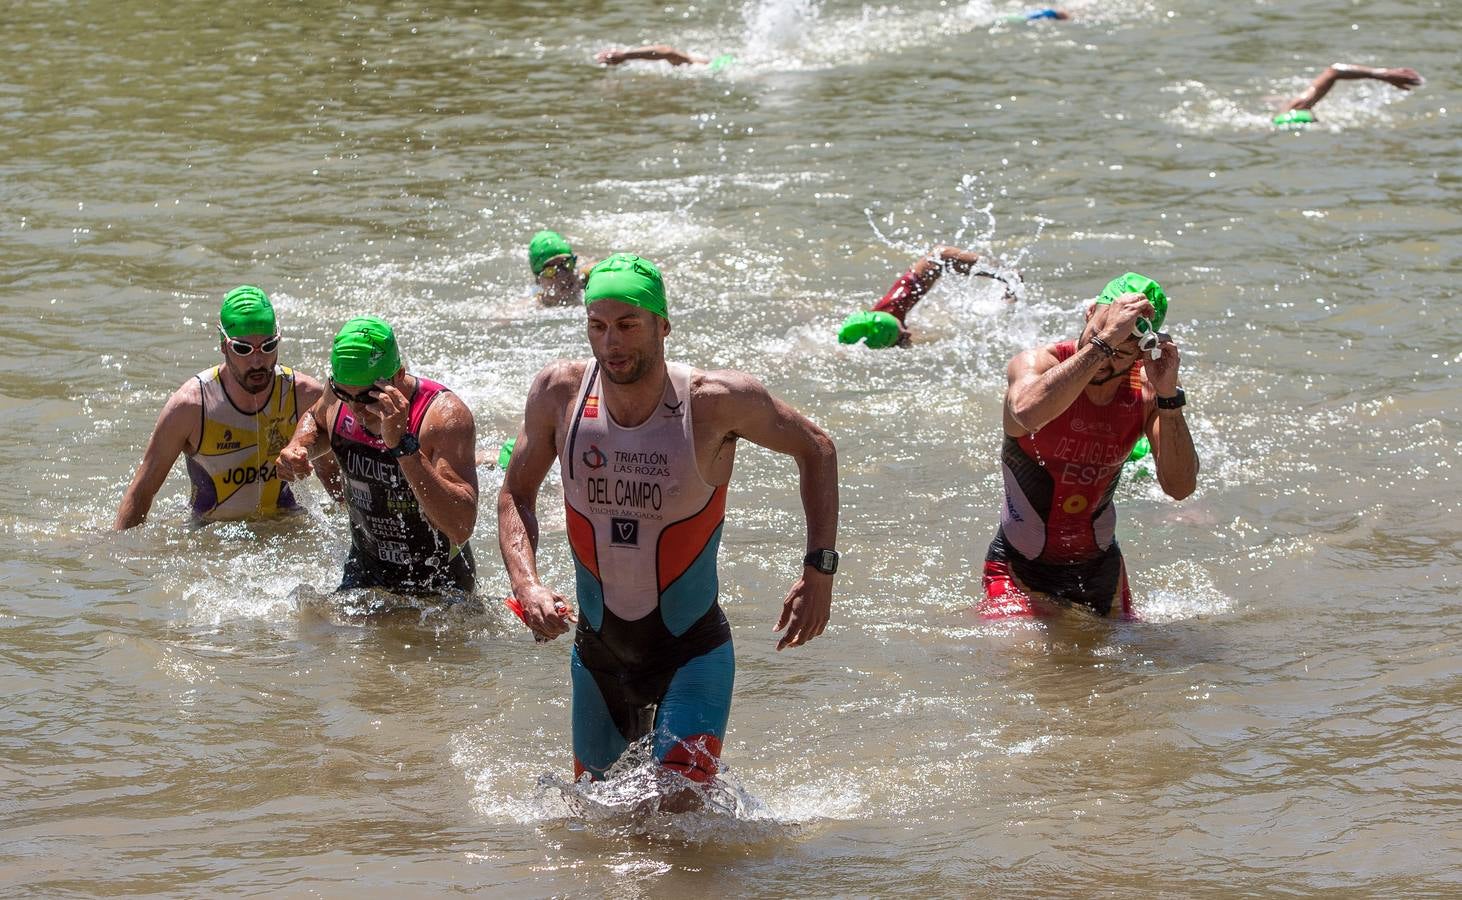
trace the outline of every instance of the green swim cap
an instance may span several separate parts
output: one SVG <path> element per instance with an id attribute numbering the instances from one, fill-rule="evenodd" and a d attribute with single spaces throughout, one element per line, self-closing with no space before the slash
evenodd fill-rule
<path id="1" fill-rule="evenodd" d="M 350 387 L 366 387 L 381 379 L 390 379 L 401 367 L 399 351 L 392 327 L 381 319 L 373 316 L 353 318 L 345 324 L 334 339 L 331 354 L 332 377 L 339 384 Z"/>
<path id="2" fill-rule="evenodd" d="M 1168 300 L 1161 286 L 1151 279 L 1137 273 L 1129 272 L 1107 283 L 1097 299 L 1097 304 L 1109 304 L 1122 295 L 1128 293 L 1140 293 L 1145 295 L 1154 308 L 1155 316 L 1150 323 L 1145 319 L 1139 319 L 1136 327 L 1139 332 L 1157 331 L 1164 322 L 1168 304 Z"/>
<path id="3" fill-rule="evenodd" d="M 1282 127 L 1294 127 L 1315 123 L 1315 117 L 1310 109 L 1293 109 L 1280 114 L 1273 118 L 1273 124 Z"/>
<path id="4" fill-rule="evenodd" d="M 597 264 L 590 271 L 584 292 L 586 306 L 603 299 L 618 300 L 647 310 L 668 321 L 666 297 L 661 273 L 651 262 L 631 254 L 616 253 Z"/>
<path id="5" fill-rule="evenodd" d="M 535 277 L 541 273 L 546 263 L 553 258 L 564 255 L 573 255 L 572 247 L 564 237 L 554 231 L 544 230 L 536 233 L 530 240 L 528 250 L 530 266 Z"/>
<path id="6" fill-rule="evenodd" d="M 509 466 L 512 454 L 515 448 L 516 437 L 508 439 L 502 443 L 499 454 L 497 458 L 497 465 L 500 470 L 506 470 Z"/>
<path id="7" fill-rule="evenodd" d="M 719 55 L 710 61 L 709 66 L 710 71 L 718 71 L 736 62 L 734 55 L 728 53 Z"/>
<path id="8" fill-rule="evenodd" d="M 273 335 L 277 333 L 275 315 L 270 300 L 262 290 L 252 285 L 242 285 L 228 292 L 223 299 L 219 316 L 220 325 L 226 335 L 231 338 L 253 335 Z"/>
<path id="9" fill-rule="evenodd" d="M 893 346 L 898 342 L 901 332 L 899 320 L 890 313 L 879 311 L 861 311 L 849 315 L 839 328 L 838 339 L 841 344 L 856 344 L 863 340 L 869 348 L 881 349 Z"/>
<path id="10" fill-rule="evenodd" d="M 1149 439 L 1144 435 L 1139 437 L 1129 454 L 1128 462 L 1138 461 L 1147 456 L 1151 450 Z"/>

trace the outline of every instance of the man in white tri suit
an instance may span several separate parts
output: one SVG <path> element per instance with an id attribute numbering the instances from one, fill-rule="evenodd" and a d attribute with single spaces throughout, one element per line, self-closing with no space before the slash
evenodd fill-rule
<path id="1" fill-rule="evenodd" d="M 498 501 L 500 547 L 525 623 L 541 638 L 554 639 L 578 622 L 571 662 L 573 697 L 572 724 L 575 773 L 601 778 L 631 742 L 653 732 L 653 751 L 662 766 L 701 783 L 715 775 L 729 716 L 734 667 L 730 630 L 718 603 L 717 557 L 737 441 L 743 438 L 796 459 L 807 528 L 805 555 L 788 555 L 793 580 L 774 630 L 787 629 L 776 647 L 799 646 L 822 633 L 829 619 L 838 506 L 835 445 L 822 430 L 747 374 L 731 370 L 705 371 L 665 361 L 664 345 L 670 329 L 663 279 L 653 263 L 630 254 L 615 254 L 592 268 L 584 292 L 592 359 L 555 361 L 537 374 L 530 389 L 524 419 Z M 536 562 L 538 489 L 556 459 L 564 487 L 568 536 L 575 568 L 577 615 L 562 595 L 540 581 Z"/>

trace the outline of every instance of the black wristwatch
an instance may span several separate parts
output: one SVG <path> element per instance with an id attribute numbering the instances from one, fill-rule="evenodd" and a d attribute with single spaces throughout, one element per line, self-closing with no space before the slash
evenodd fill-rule
<path id="1" fill-rule="evenodd" d="M 1173 397 L 1167 398 L 1160 396 L 1156 397 L 1156 407 L 1159 409 L 1169 410 L 1182 408 L 1186 404 L 1185 393 L 1181 387 L 1176 387 L 1176 393 Z"/>
<path id="2" fill-rule="evenodd" d="M 417 437 L 413 434 L 408 432 L 402 438 L 398 445 L 388 451 L 392 457 L 399 459 L 416 453 L 421 448 Z"/>
<path id="3" fill-rule="evenodd" d="M 837 551 L 830 549 L 817 549 L 808 553 L 803 560 L 804 566 L 810 566 L 824 574 L 831 575 L 837 572 L 840 555 Z"/>

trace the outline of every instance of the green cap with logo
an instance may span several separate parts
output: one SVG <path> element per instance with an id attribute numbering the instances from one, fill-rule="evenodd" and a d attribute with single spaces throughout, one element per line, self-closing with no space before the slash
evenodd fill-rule
<path id="1" fill-rule="evenodd" d="M 241 285 L 228 292 L 222 302 L 219 318 L 220 326 L 227 337 L 234 338 L 252 335 L 264 335 L 271 336 L 277 333 L 275 313 L 268 297 L 260 288 L 250 285 Z"/>
<path id="2" fill-rule="evenodd" d="M 1137 273 L 1129 272 L 1108 282 L 1095 302 L 1099 304 L 1110 304 L 1123 295 L 1129 293 L 1140 293 L 1147 297 L 1154 309 L 1155 315 L 1151 322 L 1144 318 L 1137 321 L 1136 330 L 1143 334 L 1160 329 L 1166 315 L 1168 304 L 1168 299 L 1160 285 L 1151 279 Z"/>
<path id="3" fill-rule="evenodd" d="M 530 240 L 528 251 L 530 266 L 535 277 L 540 274 L 548 261 L 554 258 L 565 255 L 573 255 L 572 247 L 564 237 L 556 232 L 547 229 L 536 233 Z"/>
<path id="4" fill-rule="evenodd" d="M 344 325 L 334 339 L 331 354 L 331 370 L 334 381 L 346 387 L 365 387 L 373 384 L 378 380 L 392 378 L 401 367 L 400 356 L 393 330 L 384 320 L 373 316 L 353 318 Z"/>
<path id="5" fill-rule="evenodd" d="M 899 320 L 891 314 L 883 311 L 861 311 L 848 315 L 838 330 L 838 341 L 843 344 L 856 344 L 863 341 L 869 348 L 880 349 L 893 346 L 898 342 L 901 332 Z"/>
<path id="6" fill-rule="evenodd" d="M 584 293 L 586 307 L 602 299 L 612 299 L 643 308 L 668 321 L 666 295 L 661 274 L 652 262 L 631 254 L 616 252 L 590 269 Z"/>

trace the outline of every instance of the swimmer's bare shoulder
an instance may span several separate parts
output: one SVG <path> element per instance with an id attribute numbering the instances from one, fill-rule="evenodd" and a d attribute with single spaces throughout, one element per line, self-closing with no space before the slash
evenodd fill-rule
<path id="1" fill-rule="evenodd" d="M 748 437 L 770 426 L 775 427 L 784 420 L 801 417 L 782 401 L 773 395 L 759 379 L 740 370 L 723 369 L 719 370 L 694 370 L 691 379 L 691 399 L 697 436 L 716 441 Z"/>
<path id="2" fill-rule="evenodd" d="M 563 423 L 575 398 L 588 364 L 586 360 L 559 359 L 548 364 L 535 376 L 529 390 L 524 421 L 525 429 L 536 430 L 541 434 L 546 426 L 549 433 L 556 433 L 559 425 Z"/>
<path id="3" fill-rule="evenodd" d="M 197 377 L 191 377 L 170 395 L 158 417 L 156 431 L 165 431 L 182 440 L 182 451 L 190 455 L 196 453 L 201 442 L 201 426 L 204 407 L 201 383 Z"/>

